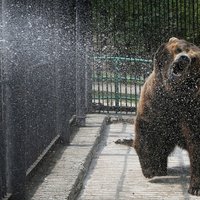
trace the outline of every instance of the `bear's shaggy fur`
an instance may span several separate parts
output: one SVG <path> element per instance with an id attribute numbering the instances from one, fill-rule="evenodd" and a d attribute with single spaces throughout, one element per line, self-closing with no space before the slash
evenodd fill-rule
<path id="1" fill-rule="evenodd" d="M 196 46 L 184 40 L 180 40 L 174 37 L 166 43 L 160 46 L 154 57 L 154 67 L 153 71 L 146 81 L 142 89 L 136 117 L 134 146 L 138 155 L 143 173 L 145 177 L 150 178 L 156 176 L 162 176 L 167 174 L 167 158 L 177 145 L 187 150 L 189 154 L 191 173 L 190 186 L 188 192 L 194 195 L 200 196 L 200 49 Z"/>

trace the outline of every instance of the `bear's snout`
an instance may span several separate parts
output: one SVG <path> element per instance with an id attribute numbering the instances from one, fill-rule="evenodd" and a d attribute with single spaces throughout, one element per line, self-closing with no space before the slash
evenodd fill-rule
<path id="1" fill-rule="evenodd" d="M 173 75 L 177 76 L 181 76 L 183 71 L 184 71 L 187 66 L 190 65 L 191 61 L 191 60 L 187 54 L 180 54 L 178 55 L 177 55 L 173 63 L 172 67 L 172 71 Z"/>
<path id="2" fill-rule="evenodd" d="M 187 69 L 190 64 L 191 64 L 191 60 L 189 56 L 186 54 L 178 54 L 175 58 L 171 65 L 170 69 L 169 70 L 169 80 L 175 81 L 181 77 Z"/>
<path id="3" fill-rule="evenodd" d="M 181 63 L 182 65 L 186 65 L 190 64 L 191 59 L 189 57 L 187 54 L 182 54 L 180 55 L 176 58 L 177 62 Z"/>

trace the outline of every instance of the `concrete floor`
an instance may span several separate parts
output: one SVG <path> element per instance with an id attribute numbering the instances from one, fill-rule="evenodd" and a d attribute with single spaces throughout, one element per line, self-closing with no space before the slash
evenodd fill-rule
<path id="1" fill-rule="evenodd" d="M 134 149 L 124 145 L 114 144 L 117 139 L 131 138 L 134 130 L 133 124 L 129 123 L 119 123 L 121 122 L 111 124 L 106 127 L 105 134 L 94 157 L 86 178 L 84 182 L 84 186 L 78 199 L 81 200 L 129 200 L 133 199 L 140 200 L 189 200 L 200 199 L 200 197 L 192 196 L 187 192 L 189 180 L 189 161 L 187 152 L 178 148 L 177 147 L 168 160 L 168 176 L 158 177 L 151 179 L 146 179 L 142 174 L 138 158 Z"/>
<path id="2" fill-rule="evenodd" d="M 134 148 L 119 144 L 115 144 L 115 140 L 135 137 L 133 133 L 134 127 L 132 116 L 125 116 L 129 119 L 111 117 L 110 121 L 105 115 L 91 114 L 87 116 L 85 127 L 80 128 L 72 140 L 70 146 L 63 146 L 58 144 L 41 164 L 27 184 L 27 200 L 63 200 L 67 199 L 74 200 L 133 200 L 131 199 L 140 200 L 200 200 L 200 197 L 192 196 L 187 193 L 189 180 L 189 161 L 187 152 L 178 148 L 175 151 L 168 159 L 168 176 L 162 177 L 156 177 L 152 179 L 146 179 L 142 174 L 137 155 Z"/>

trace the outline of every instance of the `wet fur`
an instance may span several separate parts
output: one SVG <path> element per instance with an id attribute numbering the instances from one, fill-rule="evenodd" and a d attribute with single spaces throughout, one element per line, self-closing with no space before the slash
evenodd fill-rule
<path id="1" fill-rule="evenodd" d="M 180 40 L 176 38 L 171 38 L 168 42 L 160 46 L 154 57 L 154 67 L 153 71 L 146 81 L 142 89 L 135 123 L 135 130 L 136 136 L 133 144 L 139 157 L 140 162 L 144 176 L 151 179 L 153 176 L 167 175 L 167 158 L 177 145 L 187 150 L 189 154 L 190 161 L 191 175 L 190 186 L 188 192 L 194 195 L 200 196 L 200 83 L 200 49 L 196 46 L 184 40 Z M 186 61 L 180 56 L 182 55 L 186 55 Z M 176 62 L 182 63 L 176 66 Z M 184 70 L 182 72 L 181 70 L 183 66 Z M 180 74 L 176 70 L 181 71 Z"/>

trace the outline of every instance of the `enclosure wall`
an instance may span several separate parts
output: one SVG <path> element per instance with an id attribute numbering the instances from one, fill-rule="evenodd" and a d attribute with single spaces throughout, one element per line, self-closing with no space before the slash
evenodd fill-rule
<path id="1" fill-rule="evenodd" d="M 1 5 L 0 25 L 1 59 L 1 108 L 0 141 L 0 200 L 8 194 L 12 194 L 12 199 L 24 199 L 25 183 L 26 178 L 42 157 L 47 150 L 60 138 L 65 145 L 70 141 L 70 121 L 77 112 L 76 107 L 77 91 L 76 76 L 80 72 L 76 70 L 76 60 L 80 57 L 77 55 L 76 28 L 76 0 L 71 0 L 67 1 L 61 0 L 56 1 L 48 0 L 36 0 L 32 1 L 24 0 L 9 0 L 5 1 L 0 1 Z M 82 73 L 86 73 L 86 62 L 85 59 Z M 81 84 L 85 88 L 87 84 L 85 79 Z M 87 45 L 85 45 L 83 51 L 85 51 Z M 85 99 L 88 95 L 84 94 Z M 86 106 L 83 111 L 86 112 Z"/>

